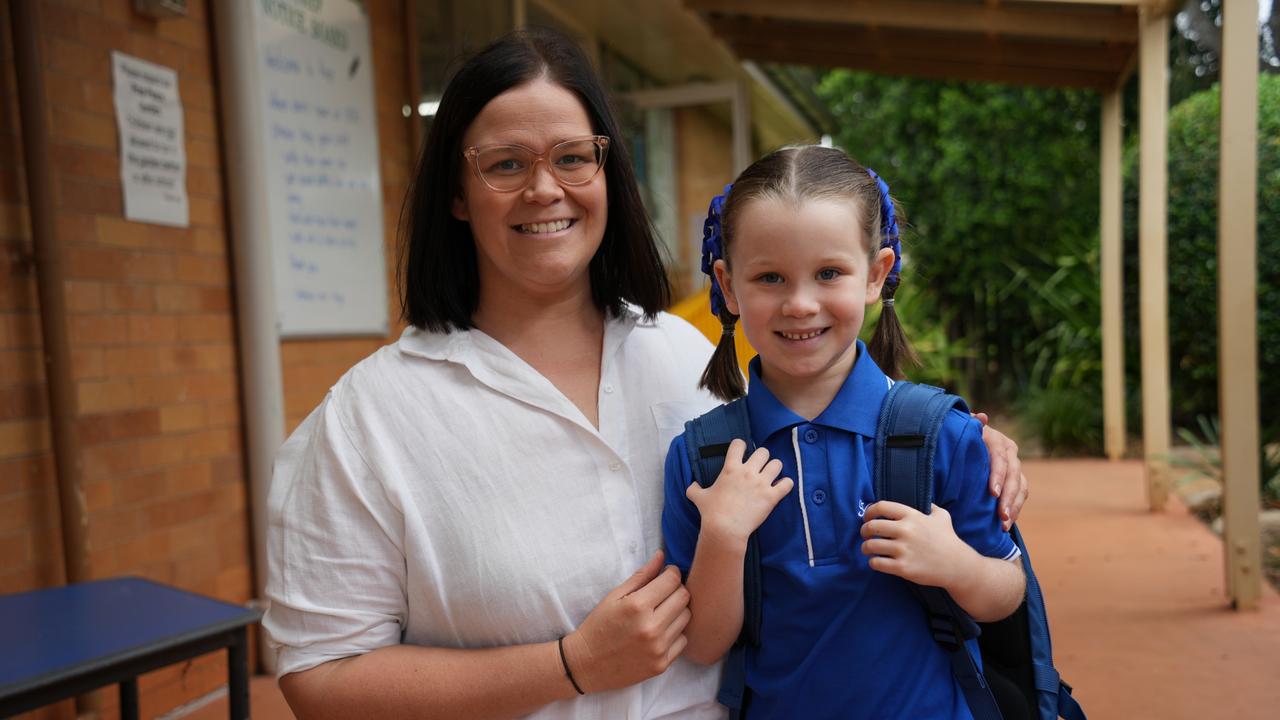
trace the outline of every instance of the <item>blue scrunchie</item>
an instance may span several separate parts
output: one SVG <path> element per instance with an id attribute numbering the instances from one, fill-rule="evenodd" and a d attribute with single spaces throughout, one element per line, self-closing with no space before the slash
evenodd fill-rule
<path id="1" fill-rule="evenodd" d="M 868 173 L 876 182 L 879 190 L 881 230 L 882 235 L 880 248 L 892 248 L 895 257 L 893 266 L 885 282 L 888 287 L 896 288 L 899 284 L 902 261 L 900 237 L 896 214 L 890 195 L 889 185 L 873 170 L 866 168 Z"/>
<path id="2" fill-rule="evenodd" d="M 711 284 L 710 295 L 711 312 L 719 318 L 726 308 L 723 291 L 718 282 L 713 269 L 715 261 L 724 258 L 724 245 L 722 223 L 723 204 L 732 187 L 732 182 L 724 187 L 723 192 L 712 199 L 704 225 L 701 267 L 702 272 L 710 277 Z"/>

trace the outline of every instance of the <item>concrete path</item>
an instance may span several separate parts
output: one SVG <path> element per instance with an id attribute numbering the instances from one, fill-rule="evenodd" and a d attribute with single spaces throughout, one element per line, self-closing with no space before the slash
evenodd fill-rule
<path id="1" fill-rule="evenodd" d="M 1030 461 L 1025 472 L 1032 480 L 1032 498 L 1020 523 L 1044 590 L 1054 638 L 1056 663 L 1093 720 L 1154 718 L 1187 720 L 1280 718 L 1280 597 L 1267 585 L 1259 612 L 1231 611 L 1224 593 L 1223 543 L 1174 499 L 1164 513 L 1147 512 L 1140 462 L 1078 461 Z"/>
<path id="2" fill-rule="evenodd" d="M 1280 598 L 1268 585 L 1259 612 L 1230 611 L 1223 589 L 1224 576 L 1222 542 L 1174 500 L 1163 514 L 1146 511 L 1141 463 L 1092 460 L 1028 461 L 1026 471 L 1032 482 L 1032 498 L 1020 523 L 1046 596 L 1058 666 L 1093 720 L 1244 720 L 1280 718 Z M 272 679 L 255 677 L 251 688 L 254 720 L 285 720 L 291 717 Z M 225 701 L 202 708 L 198 718 L 226 718 Z"/>

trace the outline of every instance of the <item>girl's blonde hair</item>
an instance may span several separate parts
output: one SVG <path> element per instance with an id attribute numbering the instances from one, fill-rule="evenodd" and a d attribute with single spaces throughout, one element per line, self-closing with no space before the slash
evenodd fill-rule
<path id="1" fill-rule="evenodd" d="M 870 259 L 883 247 L 893 247 L 896 256 L 894 269 L 881 289 L 882 311 L 868 350 L 878 366 L 892 378 L 902 378 L 905 364 L 919 364 L 892 306 L 897 287 L 900 255 L 895 217 L 897 208 L 885 185 L 871 172 L 839 149 L 810 145 L 779 149 L 756 161 L 739 176 L 725 198 L 719 222 L 721 231 L 720 259 L 728 263 L 738 215 L 752 200 L 767 199 L 796 203 L 805 200 L 826 199 L 853 203 Z M 722 303 L 718 316 L 725 329 L 699 384 L 725 402 L 741 396 L 745 390 L 742 375 L 736 360 L 733 326 L 737 319 Z"/>

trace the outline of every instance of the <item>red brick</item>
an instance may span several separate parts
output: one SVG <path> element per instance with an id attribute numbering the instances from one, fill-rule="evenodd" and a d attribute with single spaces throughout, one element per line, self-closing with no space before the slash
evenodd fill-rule
<path id="1" fill-rule="evenodd" d="M 42 385 L 7 385 L 0 388 L 0 422 L 18 419 L 42 417 L 47 416 L 47 393 L 46 386 Z"/>
<path id="2" fill-rule="evenodd" d="M 146 507 L 143 511 L 147 526 L 151 528 L 168 528 L 207 516 L 213 506 L 213 491 L 209 490 L 163 499 Z M 187 563 L 187 557 L 182 561 Z"/>
<path id="3" fill-rule="evenodd" d="M 47 488 L 52 485 L 54 478 L 52 457 L 49 453 L 39 455 L 0 460 L 0 497 L 11 495 L 20 491 L 38 487 Z"/>
<path id="4" fill-rule="evenodd" d="M 158 344 L 174 342 L 178 336 L 178 324 L 177 319 L 174 315 L 152 314 L 148 315 L 129 315 L 129 341 L 134 344 Z"/>
<path id="5" fill-rule="evenodd" d="M 164 470 L 169 494 L 180 495 L 211 491 L 214 486 L 214 473 L 213 468 L 208 461 L 198 461 L 172 466 Z"/>
<path id="6" fill-rule="evenodd" d="M 107 375 L 104 363 L 104 353 L 102 348 L 92 347 L 74 347 L 70 350 L 72 369 L 72 376 L 74 380 L 102 379 Z"/>
<path id="7" fill-rule="evenodd" d="M 189 403 L 163 407 L 158 409 L 160 432 L 171 433 L 203 428 L 208 427 L 208 415 L 206 407 L 203 403 Z"/>
<path id="8" fill-rule="evenodd" d="M 0 459 L 16 457 L 47 452 L 51 445 L 50 431 L 48 422 L 42 418 L 16 420 L 0 423 Z M 6 527 L 5 523 L 0 523 L 0 528 Z"/>
<path id="9" fill-rule="evenodd" d="M 195 226 L 201 226 L 211 228 L 221 228 L 223 224 L 223 209 L 220 201 L 206 198 L 189 196 L 188 200 L 190 225 Z"/>
<path id="10" fill-rule="evenodd" d="M 237 397 L 223 400 L 211 401 L 207 403 L 209 427 L 240 426 L 240 407 Z"/>
<path id="11" fill-rule="evenodd" d="M 77 76 L 62 72 L 54 71 L 46 71 L 44 75 L 46 96 L 46 100 L 50 105 L 82 109 L 88 109 L 85 105 L 84 93 L 81 79 Z"/>
<path id="12" fill-rule="evenodd" d="M 147 526 L 143 520 L 143 511 L 133 507 L 123 507 L 90 515 L 88 527 L 89 540 L 95 552 L 137 537 L 142 534 Z"/>
<path id="13" fill-rule="evenodd" d="M 92 214 L 63 210 L 56 213 L 55 222 L 55 235 L 60 242 L 67 244 L 85 244 L 95 242 L 97 238 L 95 220 Z"/>
<path id="14" fill-rule="evenodd" d="M 126 340 L 127 320 L 126 316 L 103 314 L 89 315 L 76 314 L 68 317 L 68 332 L 71 343 L 76 346 L 111 345 L 123 344 Z"/>
<path id="15" fill-rule="evenodd" d="M 138 438 L 157 434 L 161 429 L 161 412 L 154 408 L 142 408 L 115 413 L 106 413 L 90 415 L 83 415 L 78 419 L 77 426 L 79 438 L 84 445 L 88 446 L 106 442 Z"/>
<path id="16" fill-rule="evenodd" d="M 67 177 L 59 177 L 58 185 L 59 210 L 82 210 L 90 213 L 119 215 L 123 214 L 123 197 L 121 187 L 118 182 L 109 183 L 85 181 Z"/>
<path id="17" fill-rule="evenodd" d="M 104 149 L 114 154 L 118 149 L 117 127 L 113 119 L 98 114 L 70 108 L 53 107 L 52 118 L 51 138 L 85 146 Z"/>
<path id="18" fill-rule="evenodd" d="M 99 181 L 109 181 L 118 180 L 120 176 L 120 167 L 118 157 L 114 151 L 59 142 L 51 143 L 49 159 L 55 169 L 64 175 Z"/>
<path id="19" fill-rule="evenodd" d="M 78 406 L 81 412 L 89 413 L 117 411 L 133 407 L 135 390 L 132 381 L 128 379 L 108 379 L 106 380 L 86 380 L 77 383 Z"/>
<path id="20" fill-rule="evenodd" d="M 111 84 L 95 82 L 84 82 L 82 86 L 83 106 L 85 110 L 93 113 L 110 117 L 115 117 L 114 90 Z"/>
<path id="21" fill-rule="evenodd" d="M 153 311 L 158 309 L 155 286 L 135 284 L 104 284 L 104 309 L 118 311 Z"/>
<path id="22" fill-rule="evenodd" d="M 102 479 L 82 483 L 82 489 L 85 499 L 87 513 L 94 513 L 111 509 L 115 502 L 113 494 L 113 482 L 108 479 Z"/>
<path id="23" fill-rule="evenodd" d="M 138 468 L 160 468 L 186 460 L 189 456 L 189 443 L 187 438 L 179 435 L 163 435 L 154 437 L 143 438 L 138 441 Z"/>
<path id="24" fill-rule="evenodd" d="M 71 312 L 95 311 L 103 308 L 103 298 L 102 283 L 93 281 L 71 280 L 64 283 L 64 298 L 67 310 Z"/>
<path id="25" fill-rule="evenodd" d="M 27 564 L 31 558 L 28 532 L 6 532 L 6 534 L 0 537 L 0 572 L 9 571 Z"/>
<path id="26" fill-rule="evenodd" d="M 151 471 L 118 478 L 113 483 L 114 492 L 117 503 L 121 506 L 150 503 L 164 496 L 168 488 L 166 476 L 164 471 Z"/>
<path id="27" fill-rule="evenodd" d="M 137 403 L 144 406 L 160 406 L 178 404 L 189 400 L 187 389 L 187 380 L 184 376 L 176 375 L 141 377 L 134 379 L 134 384 Z"/>
<path id="28" fill-rule="evenodd" d="M 229 314 L 213 313 L 187 315 L 178 328 L 179 339 L 185 342 L 219 342 L 226 343 L 234 341 L 234 327 L 232 318 Z"/>
<path id="29" fill-rule="evenodd" d="M 5 382 L 23 384 L 44 383 L 44 370 L 41 351 L 32 349 L 10 350 L 0 350 L 0 378 Z"/>
<path id="30" fill-rule="evenodd" d="M 216 141 L 192 137 L 188 137 L 186 144 L 187 159 L 189 167 L 202 169 L 217 170 L 221 165 L 221 159 Z"/>
<path id="31" fill-rule="evenodd" d="M 82 447 L 83 472 L 86 480 L 110 479 L 123 474 L 136 471 L 139 466 L 139 449 L 137 440 L 125 440 L 123 441 L 109 442 Z"/>
<path id="32" fill-rule="evenodd" d="M 110 83 L 112 76 L 112 67 L 111 56 L 105 49 L 88 47 L 77 40 L 57 37 L 45 37 L 44 56 L 49 70 L 62 71 L 72 76 L 88 79 L 97 82 Z"/>

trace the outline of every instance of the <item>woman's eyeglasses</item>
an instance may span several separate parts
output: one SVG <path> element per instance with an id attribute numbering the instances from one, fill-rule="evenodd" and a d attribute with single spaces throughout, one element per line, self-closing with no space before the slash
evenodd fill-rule
<path id="1" fill-rule="evenodd" d="M 566 186 L 578 186 L 590 182 L 604 165 L 611 139 L 603 134 L 565 140 L 541 154 L 521 145 L 502 145 L 472 146 L 464 149 L 463 155 L 471 161 L 478 176 L 491 189 L 498 192 L 510 192 L 522 189 L 528 185 L 537 161 L 545 161 L 558 181 Z"/>

